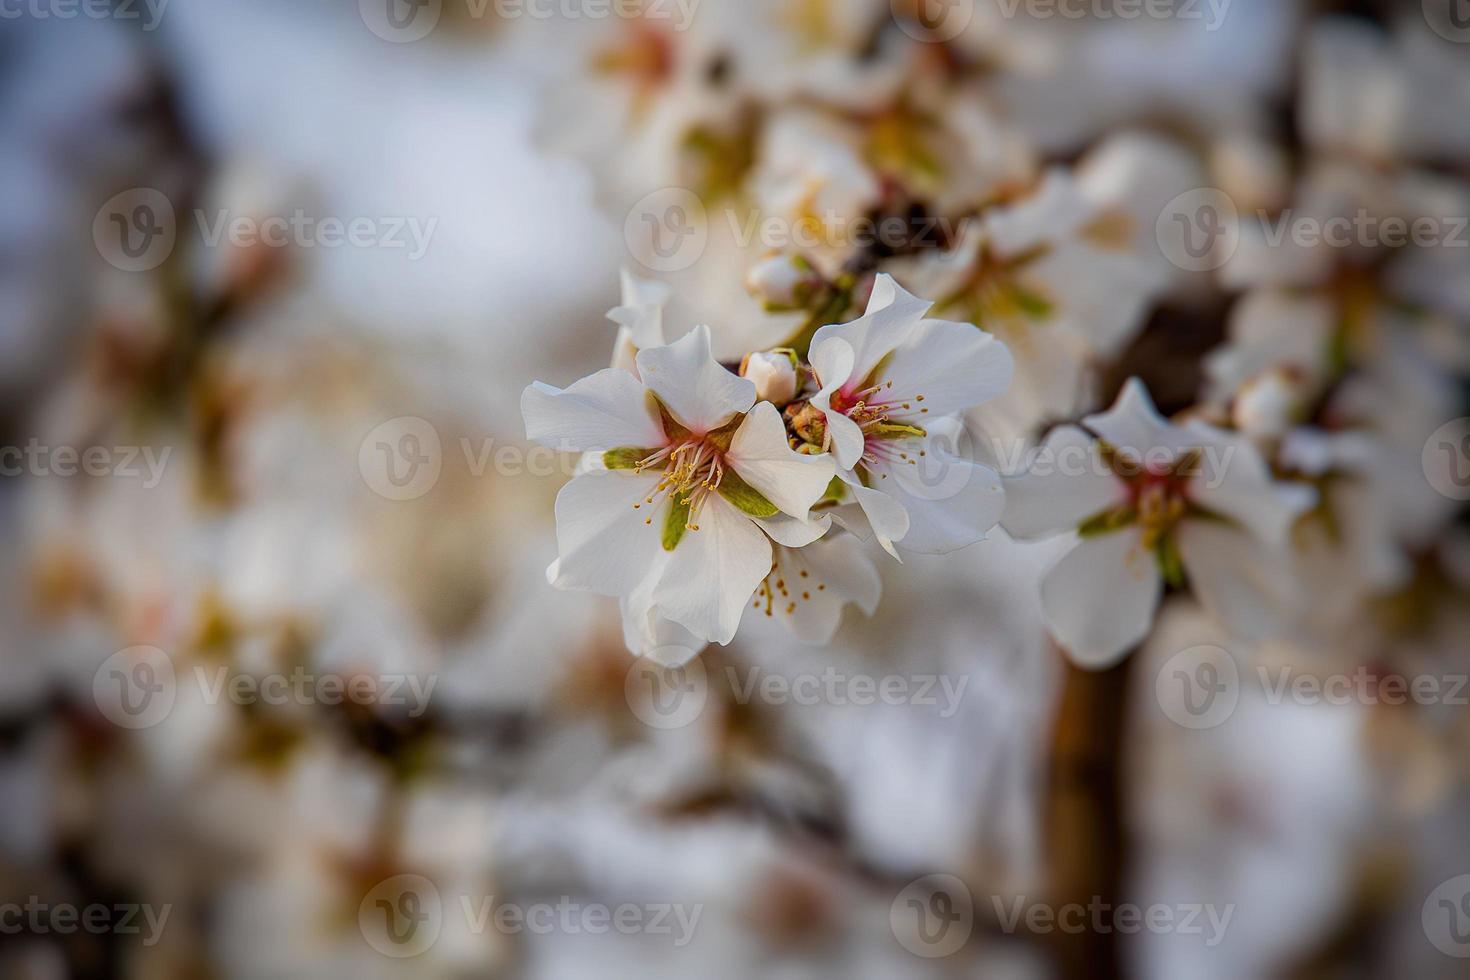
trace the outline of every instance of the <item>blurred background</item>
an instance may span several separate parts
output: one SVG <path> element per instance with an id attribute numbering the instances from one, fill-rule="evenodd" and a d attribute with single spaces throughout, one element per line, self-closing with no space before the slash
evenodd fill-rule
<path id="1" fill-rule="evenodd" d="M 0 0 L 0 977 L 366 977 L 815 976 L 1461 977 L 1470 961 L 1469 722 L 1466 370 L 1470 357 L 1470 3 L 1273 0 L 643 0 Z M 1301 560 L 1308 591 L 1283 636 L 1243 643 L 1185 596 L 1170 599 L 1148 644 L 1120 668 L 1086 676 L 1070 666 L 1041 626 L 1037 582 L 1060 548 L 993 538 L 943 559 L 876 560 L 885 594 L 873 617 L 852 609 L 832 645 L 812 648 L 758 622 L 690 667 L 672 698 L 639 675 L 612 601 L 549 588 L 554 498 L 577 461 L 525 443 L 518 396 L 533 379 L 563 386 L 609 362 L 621 270 L 670 282 L 669 337 L 703 321 L 734 355 L 790 333 L 744 286 L 764 243 L 742 241 L 712 209 L 686 262 L 649 243 L 646 202 L 679 187 L 779 211 L 791 171 L 821 165 L 835 206 L 867 214 L 873 206 L 809 138 L 826 115 L 863 127 L 910 167 L 920 128 L 944 132 L 927 205 L 953 214 L 1018 195 L 1050 166 L 1123 187 L 1149 292 L 1131 307 L 1128 338 L 1063 386 L 1073 405 L 1009 406 L 974 426 L 1029 441 L 1052 422 L 1108 403 L 1126 376 L 1144 376 L 1164 411 L 1208 410 L 1229 354 L 1264 329 L 1286 347 L 1324 321 L 1373 320 L 1355 347 L 1352 411 L 1375 422 L 1373 491 Z M 1233 201 L 1229 256 L 1196 262 L 1165 243 L 1169 203 L 1205 188 Z M 1355 224 L 1350 245 L 1272 240 L 1277 217 L 1434 218 L 1435 242 L 1388 246 Z M 1186 712 L 1166 694 L 1173 656 L 1203 644 L 1229 650 L 1228 711 Z M 1449 483 L 1419 462 L 1440 431 Z M 1391 676 L 1424 696 L 1383 697 Z M 1109 270 L 1098 294 L 1132 288 Z"/>

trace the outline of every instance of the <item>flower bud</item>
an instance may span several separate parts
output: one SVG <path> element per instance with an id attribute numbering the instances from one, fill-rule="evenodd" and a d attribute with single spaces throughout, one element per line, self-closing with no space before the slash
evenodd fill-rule
<path id="1" fill-rule="evenodd" d="M 1273 370 L 1249 382 L 1240 389 L 1235 398 L 1232 410 L 1232 421 L 1240 431 L 1252 437 L 1273 439 L 1281 437 L 1292 425 L 1300 402 L 1301 388 L 1286 371 Z"/>
<path id="2" fill-rule="evenodd" d="M 745 285 L 750 294 L 760 301 L 769 310 L 776 311 L 802 308 L 805 301 L 804 294 L 810 290 L 815 278 L 812 270 L 806 262 L 798 257 L 784 254 L 774 254 L 760 261 L 749 269 L 745 278 Z"/>
<path id="3" fill-rule="evenodd" d="M 758 399 L 773 403 L 778 408 L 786 406 L 795 398 L 798 386 L 797 371 L 790 356 L 780 353 L 758 352 L 748 355 L 741 369 L 741 374 L 756 385 Z"/>

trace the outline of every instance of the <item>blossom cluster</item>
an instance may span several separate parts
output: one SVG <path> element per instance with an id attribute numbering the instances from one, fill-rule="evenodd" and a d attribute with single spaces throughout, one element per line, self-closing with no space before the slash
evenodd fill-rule
<path id="1" fill-rule="evenodd" d="M 734 372 L 713 358 L 709 327 L 697 326 L 673 343 L 663 343 L 663 289 L 624 273 L 624 302 L 609 315 L 621 325 L 613 365 L 564 389 L 533 383 L 521 398 L 528 439 L 583 454 L 578 474 L 556 499 L 558 557 L 547 573 L 552 584 L 619 597 L 630 649 L 666 664 L 682 664 L 709 643 L 730 643 L 748 608 L 780 620 L 806 641 L 825 643 L 836 629 L 843 606 L 851 602 L 871 614 L 879 591 L 877 575 L 852 538 L 874 539 L 896 559 L 903 550 L 939 555 L 981 540 L 1001 516 L 1005 495 L 997 472 L 963 454 L 960 414 L 1006 391 L 1014 367 L 1005 344 L 967 324 L 927 318 L 930 306 L 882 274 L 873 281 L 865 315 L 849 322 L 823 325 L 801 345 L 748 353 Z"/>
<path id="2" fill-rule="evenodd" d="M 552 581 L 621 597 L 634 653 L 729 642 L 745 608 L 798 616 L 806 606 L 783 573 L 792 556 L 872 538 L 886 550 L 944 553 L 977 541 L 993 522 L 1023 541 L 1070 534 L 1078 540 L 1041 584 L 1041 606 L 1050 633 L 1079 664 L 1106 667 L 1146 640 L 1164 595 L 1192 592 L 1233 635 L 1252 640 L 1340 632 L 1349 618 L 1304 613 L 1403 588 L 1410 563 L 1453 509 L 1402 472 L 1431 428 L 1451 415 L 1450 380 L 1430 367 L 1435 351 L 1464 350 L 1460 299 L 1446 295 L 1430 270 L 1455 257 L 1439 244 L 1360 242 L 1358 250 L 1296 247 L 1270 230 L 1291 207 L 1321 223 L 1352 213 L 1412 221 L 1467 199 L 1411 162 L 1434 154 L 1427 133 L 1366 149 L 1337 120 L 1357 112 L 1356 94 L 1330 100 L 1363 37 L 1328 19 L 1309 43 L 1302 108 L 1313 156 L 1295 186 L 1262 120 L 1214 115 L 1209 91 L 1185 89 L 1159 108 L 1189 139 L 1132 126 L 1108 133 L 1082 110 L 1041 128 L 1033 100 L 1044 86 L 1004 85 L 1005 75 L 1024 75 L 1028 43 L 1056 58 L 1108 56 L 1106 26 L 1073 43 L 983 16 L 953 36 L 935 37 L 881 3 L 809 4 L 803 16 L 758 2 L 736 17 L 722 4 L 679 33 L 644 20 L 598 36 L 587 76 L 557 93 L 598 111 L 551 117 L 546 140 L 595 161 L 600 193 L 615 210 L 633 203 L 626 235 L 634 260 L 667 271 L 666 285 L 628 287 L 712 325 L 704 347 L 729 370 L 686 362 L 685 382 L 731 393 L 710 411 L 723 426 L 747 409 L 793 452 L 831 460 L 802 468 L 813 490 L 822 464 L 837 477 L 821 495 L 766 495 L 742 523 L 751 559 L 741 575 L 708 567 L 697 589 L 673 550 L 652 556 L 596 537 L 583 514 L 594 485 L 583 476 L 557 506 L 561 556 Z M 543 419 L 548 390 L 527 395 L 528 435 L 561 448 L 604 452 L 587 464 L 646 478 L 667 459 L 653 486 L 702 503 L 704 473 L 739 468 L 718 453 L 655 455 L 689 431 L 653 379 L 650 416 L 679 427 L 644 445 L 593 446 Z M 1205 358 L 1198 392 L 1169 394 L 1171 419 L 1158 411 L 1148 386 L 1170 378 L 1140 355 L 1148 343 L 1179 343 L 1175 322 L 1209 318 L 1231 296 L 1228 337 Z M 1016 461 L 1083 450 L 1100 460 L 1085 473 L 1048 473 Z M 676 213 L 640 213 L 663 189 L 693 195 L 704 214 Z M 613 317 L 654 345 L 664 339 L 628 296 Z M 1397 433 L 1375 424 L 1367 400 L 1401 393 Z M 669 231 L 696 235 L 700 248 L 688 263 L 666 265 Z M 1106 94 L 1069 90 L 1080 107 L 1107 116 Z M 836 618 L 834 609 L 802 637 L 822 642 Z M 1060 146 L 1089 147 L 1073 164 L 1056 162 Z M 586 546 L 598 556 L 598 572 L 583 573 Z M 753 382 L 738 399 L 726 374 Z M 679 586 L 657 585 L 667 561 Z M 613 575 L 612 554 L 632 557 Z"/>

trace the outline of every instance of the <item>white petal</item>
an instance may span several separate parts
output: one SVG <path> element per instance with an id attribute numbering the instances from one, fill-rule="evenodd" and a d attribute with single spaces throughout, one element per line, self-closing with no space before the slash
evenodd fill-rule
<path id="1" fill-rule="evenodd" d="M 1075 529 L 1088 519 L 1128 499 L 1127 485 L 1108 471 L 1096 449 L 1096 439 L 1074 426 L 1062 426 L 1052 430 L 1035 454 L 1027 470 L 1005 478 L 1006 507 L 1000 523 L 1014 538 L 1033 538 Z"/>
<path id="2" fill-rule="evenodd" d="M 866 439 L 860 427 L 845 415 L 827 410 L 823 405 L 817 405 L 825 411 L 827 428 L 831 438 L 831 448 L 838 466 L 845 470 L 851 470 L 861 459 L 865 446 Z"/>
<path id="3" fill-rule="evenodd" d="M 639 584 L 661 551 L 662 518 L 667 504 L 650 505 L 644 502 L 661 476 L 620 470 L 591 472 L 575 478 L 562 488 L 556 502 L 558 553 L 553 584 L 560 588 L 585 590 L 612 596 L 629 595 Z"/>
<path id="4" fill-rule="evenodd" d="M 1170 423 L 1158 412 L 1142 382 L 1136 378 L 1129 378 L 1112 407 L 1106 412 L 1089 416 L 1082 421 L 1084 425 L 1115 447 L 1127 451 L 1135 457 L 1141 457 L 1151 449 L 1166 448 L 1179 453 L 1191 448 L 1191 442 L 1183 431 Z"/>
<path id="5" fill-rule="evenodd" d="M 620 447 L 657 447 L 667 443 L 661 424 L 643 386 L 624 370 L 609 368 L 582 379 L 563 390 L 537 382 L 527 387 L 522 395 L 521 404 L 528 439 L 562 451 L 603 451 Z"/>
<path id="6" fill-rule="evenodd" d="M 989 244 L 1002 256 L 1013 256 L 1068 236 L 1093 216 L 1094 207 L 1082 194 L 1075 180 L 1061 168 L 1052 168 L 1045 175 L 1040 185 L 1034 192 L 1013 205 L 992 209 L 985 219 L 984 227 Z"/>
<path id="7" fill-rule="evenodd" d="M 815 338 L 811 346 L 811 362 L 814 370 L 822 385 L 822 391 L 829 394 L 838 390 L 851 378 L 856 357 L 856 353 L 849 341 L 837 336 L 829 336 L 818 342 Z"/>
<path id="8" fill-rule="evenodd" d="M 856 478 L 842 475 L 849 491 L 859 504 L 875 538 L 884 549 L 895 558 L 899 557 L 894 547 L 895 542 L 900 540 L 909 532 L 910 518 L 902 503 L 887 493 L 863 486 Z"/>
<path id="9" fill-rule="evenodd" d="M 1162 581 L 1154 555 L 1144 547 L 1137 529 L 1126 529 L 1083 539 L 1046 574 L 1041 587 L 1043 614 L 1050 632 L 1078 665 L 1090 669 L 1103 669 L 1114 664 L 1145 638 L 1151 627 L 1162 593 Z"/>
<path id="10" fill-rule="evenodd" d="M 866 465 L 872 486 L 899 501 L 909 518 L 909 528 L 899 544 L 904 551 L 925 554 L 946 554 L 982 540 L 999 519 L 1006 504 L 1000 477 L 993 470 L 970 459 L 956 450 L 964 427 L 956 419 L 939 419 L 928 437 L 889 444 L 878 462 Z M 903 454 L 893 459 L 894 452 Z"/>
<path id="11" fill-rule="evenodd" d="M 736 431 L 725 459 L 738 475 L 785 513 L 804 521 L 810 509 L 823 495 L 835 474 L 835 463 L 829 454 L 811 455 L 798 453 L 791 449 L 784 424 L 777 409 L 768 402 L 761 402 L 749 413 Z"/>
<path id="12" fill-rule="evenodd" d="M 641 350 L 635 359 L 642 379 L 679 422 L 696 434 L 702 434 L 720 428 L 738 414 L 748 411 L 755 402 L 756 390 L 753 383 L 727 370 L 714 360 L 710 348 L 710 332 L 707 326 L 699 325 L 674 344 Z"/>
<path id="13" fill-rule="evenodd" d="M 703 650 L 708 643 L 681 626 L 667 619 L 652 603 L 652 594 L 657 578 L 650 576 L 646 583 L 620 603 L 625 644 L 630 652 L 636 656 L 646 658 L 665 667 L 678 667 L 688 663 Z"/>
<path id="14" fill-rule="evenodd" d="M 661 308 L 667 305 L 671 296 L 671 289 L 667 284 L 657 280 L 641 278 L 632 274 L 628 268 L 624 267 L 620 271 L 621 305 L 625 307 L 654 307 Z M 657 346 L 663 343 L 661 336 L 656 343 L 645 346 Z"/>
<path id="15" fill-rule="evenodd" d="M 625 268 L 621 271 L 622 293 L 621 305 L 608 312 L 607 317 L 620 325 L 615 352 L 630 349 L 636 354 L 637 350 L 662 346 L 665 342 L 662 320 L 663 310 L 671 296 L 668 284 L 652 280 L 639 279 Z"/>
<path id="16" fill-rule="evenodd" d="M 1094 248 L 1071 242 L 1053 250 L 1026 267 L 1025 274 L 1028 280 L 1042 284 L 1038 290 L 1054 304 L 1054 316 L 1058 323 L 1084 340 L 1091 350 L 1104 357 L 1114 357 L 1144 325 L 1151 299 L 1166 282 L 1160 272 L 1136 254 Z"/>
<path id="17" fill-rule="evenodd" d="M 841 338 L 853 347 L 854 362 L 849 374 L 848 382 L 855 384 L 867 379 L 879 362 L 908 340 L 932 304 L 913 296 L 902 289 L 885 273 L 877 277 L 867 313 L 862 317 L 849 323 L 825 325 L 813 337 L 812 350 L 832 337 Z M 825 386 L 832 383 L 828 376 L 819 372 Z"/>
<path id="18" fill-rule="evenodd" d="M 1192 423 L 1188 428 L 1202 448 L 1201 472 L 1189 481 L 1188 490 L 1191 499 L 1206 509 L 1230 518 L 1273 548 L 1283 546 L 1295 521 L 1316 504 L 1316 491 L 1306 485 L 1276 481 L 1257 449 L 1248 439 L 1198 423 Z"/>
<path id="19" fill-rule="evenodd" d="M 840 337 L 829 337 L 819 344 L 814 341 L 812 348 L 812 365 L 824 387 L 811 399 L 812 406 L 823 411 L 831 441 L 831 449 L 839 466 L 850 471 L 861 457 L 864 446 L 864 436 L 859 426 L 840 413 L 831 410 L 830 396 L 847 384 L 850 377 L 855 357 L 855 353 L 851 345 Z"/>
<path id="20" fill-rule="evenodd" d="M 752 518 L 759 527 L 778 544 L 791 548 L 800 548 L 810 544 L 824 537 L 830 528 L 833 517 L 830 512 L 811 515 L 807 520 L 800 520 L 781 513 L 769 519 Z"/>
<path id="21" fill-rule="evenodd" d="M 1238 529 L 1216 522 L 1201 520 L 1185 520 L 1175 531 L 1175 539 L 1192 591 L 1228 631 L 1241 639 L 1258 640 L 1268 638 L 1280 632 L 1285 604 L 1290 601 L 1291 587 L 1289 570 L 1281 559 L 1272 555 L 1249 535 Z"/>
<path id="22" fill-rule="evenodd" d="M 1009 387 L 1014 370 L 1014 362 L 1005 344 L 971 324 L 937 320 L 924 320 L 916 327 L 909 341 L 896 351 L 883 367 L 880 380 L 893 383 L 880 397 L 885 401 L 906 403 L 906 407 L 896 407 L 889 413 L 893 418 L 923 427 L 926 419 L 960 412 L 983 403 L 1001 394 Z"/>
<path id="23" fill-rule="evenodd" d="M 673 552 L 652 598 L 665 616 L 711 642 L 726 644 L 734 637 L 741 617 L 754 592 L 771 568 L 771 545 L 765 534 L 746 516 L 716 494 L 709 495 L 695 517 L 698 531 L 687 531 Z"/>
<path id="24" fill-rule="evenodd" d="M 827 644 L 840 624 L 843 607 L 851 601 L 869 615 L 875 610 L 881 594 L 881 580 L 874 566 L 856 539 L 848 535 L 839 535 L 798 551 L 777 547 L 774 557 L 775 564 L 767 581 L 771 591 L 769 595 L 758 592 L 752 607 L 782 621 L 798 639 L 810 644 Z"/>

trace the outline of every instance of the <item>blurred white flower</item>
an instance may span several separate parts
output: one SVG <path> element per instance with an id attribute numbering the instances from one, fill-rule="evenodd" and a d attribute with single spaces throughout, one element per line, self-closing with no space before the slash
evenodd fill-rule
<path id="1" fill-rule="evenodd" d="M 1070 417 L 1092 408 L 1090 369 L 1095 361 L 1115 356 L 1141 328 L 1150 302 L 1167 284 L 1168 278 L 1139 246 L 1138 223 L 1122 200 L 1102 197 L 1104 187 L 1115 192 L 1129 185 L 1116 166 L 1108 166 L 1086 185 L 1062 170 L 1051 171 L 1033 193 L 1014 202 L 987 209 L 961 226 L 959 240 L 950 251 L 930 253 L 896 273 L 906 286 L 921 295 L 934 297 L 940 314 L 967 320 L 1005 341 L 1016 360 L 1016 384 L 980 414 L 1015 434 L 1027 433 L 1042 420 Z"/>
<path id="2" fill-rule="evenodd" d="M 614 344 L 612 367 L 625 369 L 637 377 L 636 355 L 640 349 L 664 346 L 663 315 L 670 297 L 670 287 L 658 281 L 641 279 L 624 268 L 621 272 L 621 304 L 609 311 L 608 318 L 619 325 Z"/>
<path id="3" fill-rule="evenodd" d="M 1007 508 L 1001 524 L 1022 539 L 1075 531 L 1080 540 L 1047 575 L 1042 584 L 1043 609 L 1049 630 L 1080 665 L 1107 667 L 1146 638 L 1165 586 L 1188 586 L 1233 634 L 1255 636 L 1274 627 L 1277 607 L 1289 587 L 1278 556 L 1296 519 L 1312 505 L 1316 496 L 1306 486 L 1277 483 L 1253 446 L 1245 439 L 1195 421 L 1176 426 L 1159 415 L 1141 382 L 1131 379 L 1110 411 L 1052 431 L 1029 470 L 1007 479 Z"/>

